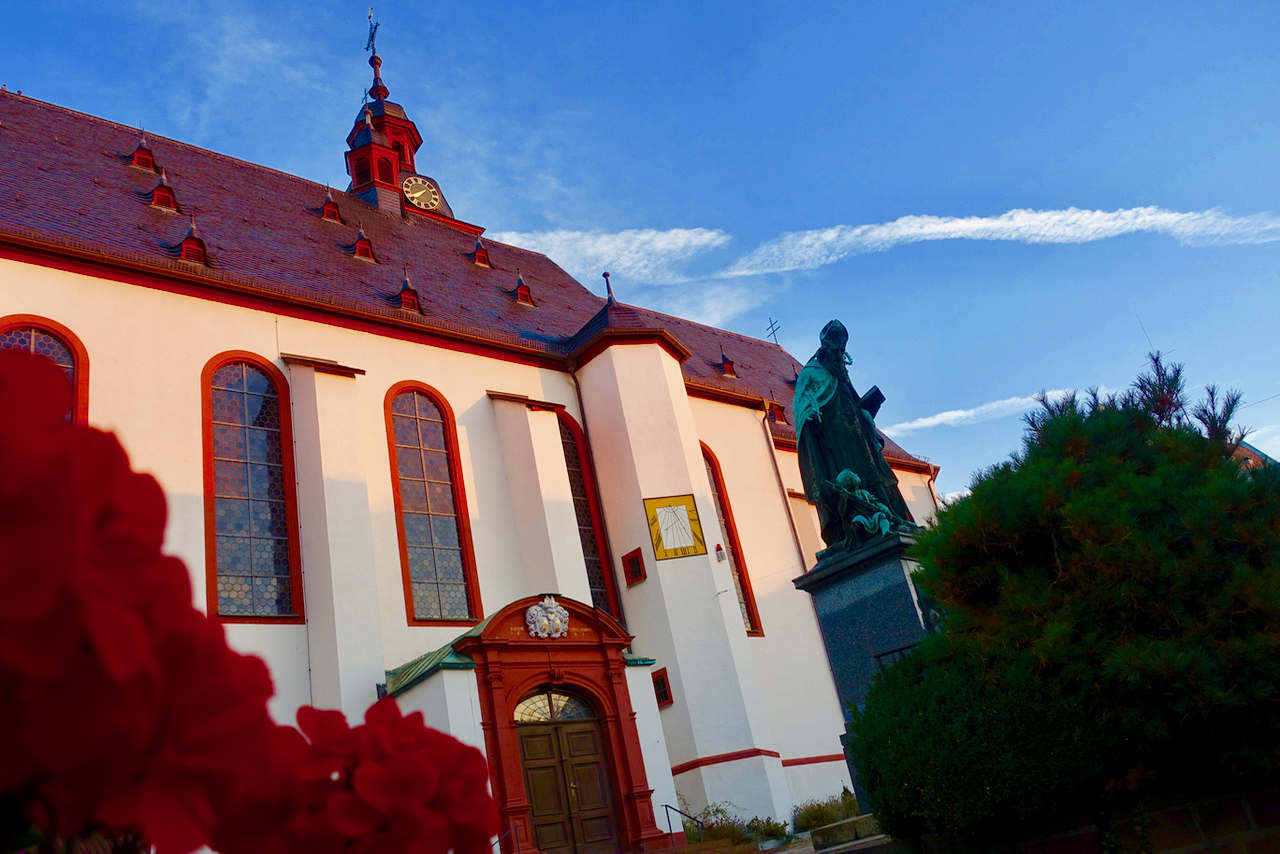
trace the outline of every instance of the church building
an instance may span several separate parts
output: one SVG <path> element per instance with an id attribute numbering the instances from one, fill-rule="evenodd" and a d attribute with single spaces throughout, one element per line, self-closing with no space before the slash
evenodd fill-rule
<path id="1" fill-rule="evenodd" d="M 789 820 L 794 804 L 839 793 L 850 781 L 839 741 L 845 724 L 810 596 L 794 587 L 821 548 L 815 512 L 802 493 L 790 399 L 801 363 L 776 345 L 594 295 L 544 255 L 485 239 L 483 227 L 458 217 L 420 151 L 421 133 L 384 85 L 375 53 L 372 85 L 342 145 L 350 186 L 343 191 L 13 93 L 0 92 L 0 346 L 41 352 L 64 367 L 75 389 L 74 419 L 116 433 L 137 470 L 154 474 L 169 498 L 166 550 L 186 561 L 199 606 L 223 624 L 232 647 L 264 658 L 275 681 L 272 715 L 289 723 L 301 705 L 340 709 L 355 721 L 383 694 L 487 755 L 506 850 L 556 852 L 639 851 L 680 841 L 680 816 L 666 808 L 728 802 L 735 813 Z M 925 523 L 936 511 L 935 467 L 886 440 L 884 450 L 914 520 Z"/>

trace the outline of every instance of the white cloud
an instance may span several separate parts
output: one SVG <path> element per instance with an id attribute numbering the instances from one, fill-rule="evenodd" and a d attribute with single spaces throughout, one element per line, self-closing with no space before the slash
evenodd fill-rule
<path id="1" fill-rule="evenodd" d="M 979 423 L 1022 413 L 1039 406 L 1036 396 L 1022 396 L 989 402 L 970 409 L 947 411 L 882 428 L 887 435 L 896 438 L 920 430 L 941 426 L 957 426 Z M 1051 400 L 1057 400 L 1070 392 L 1066 390 L 1052 390 L 1047 393 Z"/>
<path id="2" fill-rule="evenodd" d="M 680 284 L 690 280 L 680 272 L 681 265 L 700 253 L 724 245 L 732 238 L 721 230 L 700 228 L 675 228 L 666 230 L 633 229 L 616 232 L 559 230 L 544 232 L 493 232 L 487 235 L 498 241 L 545 253 L 590 288 L 597 289 L 601 273 L 606 270 L 616 277 L 615 283 Z"/>
<path id="3" fill-rule="evenodd" d="M 906 216 L 889 223 L 857 226 L 839 225 L 821 229 L 787 233 L 765 243 L 717 274 L 723 278 L 817 268 L 852 255 L 885 250 L 901 244 L 932 240 L 962 239 L 1016 241 L 1026 243 L 1084 243 L 1136 232 L 1166 233 L 1185 245 L 1200 245 L 1280 241 L 1280 219 L 1269 212 L 1234 218 L 1216 210 L 1182 213 L 1151 206 L 1111 212 L 1075 209 L 1039 211 L 1020 208 L 995 217 L 966 217 Z"/>
<path id="4" fill-rule="evenodd" d="M 726 328 L 730 321 L 749 310 L 768 301 L 773 295 L 773 291 L 758 287 L 746 288 L 720 283 L 704 283 L 692 288 L 652 290 L 641 294 L 643 304 L 656 310 L 708 325 Z"/>

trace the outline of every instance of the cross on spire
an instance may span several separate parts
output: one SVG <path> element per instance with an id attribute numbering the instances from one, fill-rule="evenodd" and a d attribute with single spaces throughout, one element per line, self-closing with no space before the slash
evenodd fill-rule
<path id="1" fill-rule="evenodd" d="M 377 55 L 376 46 L 376 33 L 381 24 L 373 22 L 373 9 L 371 6 L 368 13 L 369 27 L 369 34 L 365 50 L 372 53 L 375 57 Z"/>

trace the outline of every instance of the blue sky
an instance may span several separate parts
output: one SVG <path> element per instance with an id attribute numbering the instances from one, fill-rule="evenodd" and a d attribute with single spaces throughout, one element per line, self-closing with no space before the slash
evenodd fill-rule
<path id="1" fill-rule="evenodd" d="M 821 325 L 837 316 L 850 328 L 855 386 L 879 385 L 888 398 L 878 422 L 907 448 L 942 466 L 941 491 L 963 490 L 974 470 L 1002 460 L 1018 446 L 1021 414 L 1039 389 L 1125 388 L 1154 347 L 1185 363 L 1194 392 L 1209 381 L 1243 391 L 1252 444 L 1280 457 L 1280 287 L 1280 7 L 1273 3 L 881 3 L 431 3 L 383 2 L 374 9 L 385 82 L 425 136 L 418 167 L 440 182 L 455 213 L 501 239 L 544 250 L 596 291 L 607 268 L 620 298 L 763 338 L 770 317 L 780 322 L 779 341 L 802 360 L 812 354 Z M 157 2 L 14 4 L 0 38 L 0 81 L 26 94 L 337 186 L 347 185 L 341 151 L 370 76 L 364 52 L 367 6 L 342 3 Z"/>

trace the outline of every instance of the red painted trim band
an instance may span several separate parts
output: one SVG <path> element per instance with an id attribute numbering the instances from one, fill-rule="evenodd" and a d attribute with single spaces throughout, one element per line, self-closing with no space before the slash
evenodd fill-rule
<path id="1" fill-rule="evenodd" d="M 750 749 L 702 757 L 672 766 L 671 771 L 674 776 L 702 767 L 736 761 L 761 756 L 773 758 L 780 758 L 779 752 L 758 748 Z"/>
<path id="2" fill-rule="evenodd" d="M 842 753 L 824 755 L 783 759 L 781 764 L 785 767 L 832 762 L 841 762 L 845 761 L 845 757 Z"/>

